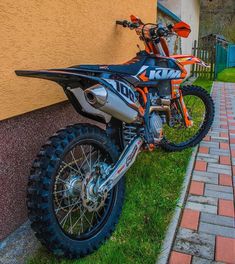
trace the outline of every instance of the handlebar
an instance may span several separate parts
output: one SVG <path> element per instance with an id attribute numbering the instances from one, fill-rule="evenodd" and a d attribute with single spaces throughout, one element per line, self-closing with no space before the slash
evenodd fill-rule
<path id="1" fill-rule="evenodd" d="M 145 34 L 148 35 L 149 35 L 150 38 L 155 39 L 159 38 L 160 37 L 164 37 L 168 36 L 171 31 L 172 27 L 172 25 L 165 27 L 160 23 L 155 25 L 153 24 L 146 24 L 141 25 L 138 23 L 133 23 L 126 20 L 121 21 L 117 20 L 116 23 L 118 25 L 120 25 L 124 27 L 127 27 L 131 29 L 136 29 L 142 26 L 142 29 L 147 30 L 149 34 Z M 149 25 L 151 25 L 151 27 L 147 29 L 147 27 L 145 27 Z"/>
<path id="2" fill-rule="evenodd" d="M 139 26 L 139 24 L 133 23 L 126 20 L 120 21 L 117 20 L 116 23 L 118 25 L 122 25 L 123 27 L 127 27 L 131 29 L 138 28 Z"/>

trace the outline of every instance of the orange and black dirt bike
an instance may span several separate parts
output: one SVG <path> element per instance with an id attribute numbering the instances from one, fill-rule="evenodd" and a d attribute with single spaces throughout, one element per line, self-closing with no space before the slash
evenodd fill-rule
<path id="1" fill-rule="evenodd" d="M 56 255 L 71 258 L 78 258 L 89 254 L 94 251 L 111 235 L 120 216 L 124 199 L 124 175 L 135 161 L 138 154 L 142 151 L 152 151 L 160 147 L 168 151 L 180 151 L 186 148 L 195 146 L 206 136 L 212 124 L 214 116 L 214 105 L 212 99 L 206 90 L 197 86 L 180 86 L 187 74 L 184 65 L 197 63 L 206 67 L 205 63 L 196 57 L 189 55 L 176 55 L 170 56 L 166 39 L 175 34 L 182 37 L 187 37 L 191 31 L 189 26 L 183 22 L 165 27 L 160 24 L 145 24 L 137 17 L 131 15 L 131 21 L 116 21 L 116 24 L 134 30 L 145 45 L 145 50 L 138 52 L 134 58 L 124 64 L 116 65 L 79 65 L 66 68 L 33 71 L 17 70 L 16 74 L 20 76 L 40 78 L 53 81 L 61 85 L 69 100 L 79 114 L 102 123 L 105 129 L 89 124 L 74 124 L 61 129 L 52 136 L 42 147 L 33 164 L 29 179 L 27 195 L 27 203 L 30 221 L 38 239 L 51 251 Z"/>

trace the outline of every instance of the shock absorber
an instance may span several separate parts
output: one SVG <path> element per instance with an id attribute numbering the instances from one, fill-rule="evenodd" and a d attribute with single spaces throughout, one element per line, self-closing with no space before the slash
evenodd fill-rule
<path id="1" fill-rule="evenodd" d="M 125 124 L 124 122 L 123 127 L 123 138 L 124 146 L 126 146 L 131 140 L 132 139 L 135 137 L 137 131 L 137 127 L 133 124 L 129 125 L 130 124 Z"/>

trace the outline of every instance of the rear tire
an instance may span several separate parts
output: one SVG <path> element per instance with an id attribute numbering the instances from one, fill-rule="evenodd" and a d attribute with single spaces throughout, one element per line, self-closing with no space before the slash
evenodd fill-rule
<path id="1" fill-rule="evenodd" d="M 76 237 L 72 237 L 63 230 L 57 218 L 54 207 L 54 189 L 55 179 L 66 152 L 71 151 L 72 147 L 77 144 L 96 144 L 105 154 L 109 156 L 111 164 L 119 158 L 119 153 L 116 147 L 103 130 L 95 126 L 88 124 L 76 124 L 60 130 L 53 136 L 49 140 L 41 149 L 35 161 L 34 161 L 29 179 L 27 197 L 28 213 L 32 228 L 35 232 L 36 236 L 40 241 L 44 245 L 55 255 L 70 258 L 77 258 L 85 256 L 96 250 L 113 232 L 120 216 L 124 200 L 124 178 L 122 178 L 114 188 L 110 191 L 109 206 L 105 215 L 102 223 L 94 224 L 94 231 L 88 230 L 86 235 L 79 233 Z M 88 220 L 92 222 L 94 220 Z"/>
<path id="2" fill-rule="evenodd" d="M 214 103 L 211 97 L 207 91 L 201 87 L 191 85 L 193 86 L 183 86 L 181 89 L 183 97 L 184 96 L 188 95 L 192 95 L 197 97 L 200 98 L 204 105 L 205 109 L 205 113 L 204 120 L 200 128 L 194 136 L 185 142 L 175 143 L 171 141 L 164 137 L 161 143 L 161 147 L 165 150 L 170 152 L 175 151 L 181 151 L 187 148 L 196 146 L 202 139 L 206 136 L 210 129 L 214 119 Z"/>

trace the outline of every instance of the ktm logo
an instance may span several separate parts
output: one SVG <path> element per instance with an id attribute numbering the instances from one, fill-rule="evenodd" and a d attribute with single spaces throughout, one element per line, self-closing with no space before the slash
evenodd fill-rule
<path id="1" fill-rule="evenodd" d="M 161 69 L 159 70 L 150 70 L 149 79 L 152 80 L 171 79 L 180 78 L 181 72 L 182 71 L 177 70 L 165 69 Z"/>
<path id="2" fill-rule="evenodd" d="M 139 78 L 140 79 L 145 82 L 145 81 L 152 80 L 164 80 L 169 79 L 167 80 L 173 79 L 177 79 L 181 77 L 181 72 L 180 70 L 176 70 L 169 68 L 158 68 L 150 66 L 142 66 L 141 68 L 135 77 Z"/>

